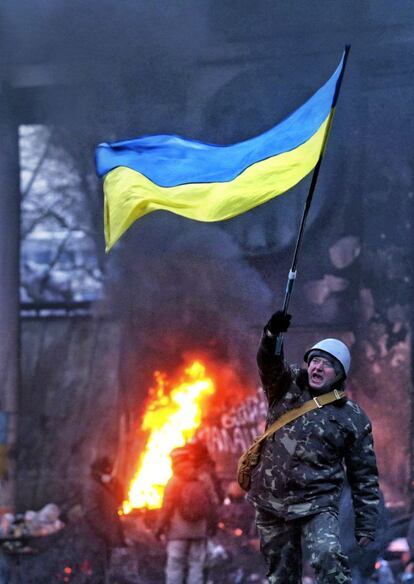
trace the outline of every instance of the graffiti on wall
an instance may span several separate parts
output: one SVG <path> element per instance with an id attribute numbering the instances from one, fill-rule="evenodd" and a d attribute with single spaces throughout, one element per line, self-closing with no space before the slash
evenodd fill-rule
<path id="1" fill-rule="evenodd" d="M 216 463 L 218 472 L 226 475 L 234 471 L 238 457 L 249 447 L 252 442 L 264 429 L 267 406 L 262 389 L 258 388 L 254 394 L 249 396 L 242 402 L 222 412 L 213 420 L 203 426 L 196 436 L 205 442 L 212 456 Z"/>

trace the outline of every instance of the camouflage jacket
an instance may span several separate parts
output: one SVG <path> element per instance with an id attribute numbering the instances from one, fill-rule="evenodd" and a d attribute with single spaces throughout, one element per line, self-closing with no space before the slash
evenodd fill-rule
<path id="1" fill-rule="evenodd" d="M 346 398 L 310 412 L 289 423 L 267 439 L 262 449 L 260 462 L 253 472 L 251 489 L 248 494 L 248 500 L 256 507 L 270 511 L 288 520 L 309 515 L 328 509 L 337 510 L 346 474 L 351 488 L 355 514 L 356 536 L 373 536 L 376 528 L 379 503 L 378 475 L 370 421 L 366 415 L 356 403 Z M 263 334 L 258 353 L 258 365 L 262 383 L 268 402 L 267 427 L 288 410 L 298 407 L 313 397 L 308 384 L 307 372 L 303 370 L 295 371 L 287 366 L 283 359 L 274 355 L 274 340 Z"/>

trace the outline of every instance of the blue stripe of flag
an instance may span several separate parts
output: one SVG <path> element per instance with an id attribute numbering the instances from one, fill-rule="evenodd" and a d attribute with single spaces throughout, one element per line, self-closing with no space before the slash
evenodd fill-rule
<path id="1" fill-rule="evenodd" d="M 98 175 L 102 177 L 116 167 L 124 166 L 140 172 L 159 186 L 172 187 L 180 184 L 231 181 L 248 167 L 262 160 L 293 150 L 311 138 L 325 120 L 331 109 L 335 88 L 343 66 L 343 57 L 331 78 L 304 104 L 282 122 L 260 135 L 236 144 L 224 146 L 204 143 L 174 135 L 151 135 L 129 140 L 100 144 L 96 151 L 96 166 Z"/>

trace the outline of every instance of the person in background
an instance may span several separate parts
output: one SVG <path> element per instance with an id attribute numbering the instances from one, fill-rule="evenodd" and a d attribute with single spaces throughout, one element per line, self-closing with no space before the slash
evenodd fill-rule
<path id="1" fill-rule="evenodd" d="M 205 572 L 208 538 L 215 533 L 218 518 L 217 511 L 220 502 L 215 489 L 213 483 L 206 472 L 200 472 L 200 468 L 195 464 L 191 447 L 176 448 L 171 454 L 173 475 L 165 489 L 163 505 L 157 524 L 155 534 L 157 538 L 165 537 L 167 548 L 167 561 L 165 570 L 166 584 L 203 584 L 205 580 Z"/>
<path id="2" fill-rule="evenodd" d="M 94 574 L 98 573 L 104 583 L 111 556 L 111 552 L 115 548 L 126 547 L 122 525 L 118 512 L 123 500 L 123 489 L 121 484 L 113 475 L 113 462 L 105 456 L 96 459 L 91 466 L 90 479 L 84 492 L 83 510 L 85 522 L 91 533 L 91 556 L 90 561 Z"/>
<path id="3" fill-rule="evenodd" d="M 207 481 L 210 481 L 215 491 L 215 497 L 217 504 L 221 505 L 223 503 L 225 496 L 220 480 L 217 473 L 215 463 L 209 452 L 207 447 L 203 441 L 199 440 L 187 444 L 185 448 L 188 450 L 189 457 L 192 461 L 194 466 L 197 470 L 200 477 Z"/>

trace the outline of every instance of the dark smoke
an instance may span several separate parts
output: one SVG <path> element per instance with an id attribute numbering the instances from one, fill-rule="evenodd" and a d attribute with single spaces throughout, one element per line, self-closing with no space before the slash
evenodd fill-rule
<path id="1" fill-rule="evenodd" d="M 256 377 L 252 344 L 256 344 L 259 330 L 270 309 L 271 293 L 259 274 L 246 261 L 238 244 L 218 226 L 193 222 L 162 213 L 157 213 L 142 220 L 135 233 L 130 233 L 118 251 L 114 253 L 119 270 L 111 281 L 110 294 L 111 311 L 115 311 L 124 322 L 126 338 L 130 340 L 131 351 L 137 351 L 143 362 L 137 371 L 152 372 L 154 367 L 174 368 L 181 362 L 185 353 L 205 354 L 211 359 L 234 366 L 235 371 L 256 386 Z"/>

